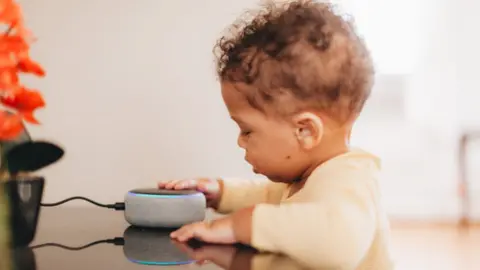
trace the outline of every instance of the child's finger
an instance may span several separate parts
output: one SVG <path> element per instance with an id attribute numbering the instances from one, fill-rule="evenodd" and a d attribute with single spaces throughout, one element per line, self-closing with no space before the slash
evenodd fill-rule
<path id="1" fill-rule="evenodd" d="M 182 181 L 184 180 L 173 180 L 169 182 L 165 185 L 166 190 L 167 189 L 173 189 L 176 185 Z"/>
<path id="2" fill-rule="evenodd" d="M 189 225 L 184 226 L 178 230 L 173 232 L 171 235 L 171 237 L 181 242 L 184 242 L 189 240 L 193 238 L 194 237 L 195 227 L 197 225 L 193 224 L 189 224 Z"/>
<path id="3" fill-rule="evenodd" d="M 161 188 L 166 188 L 167 186 L 168 185 L 172 182 L 176 180 L 169 180 L 167 181 L 162 181 L 158 183 L 158 187 Z"/>
<path id="4" fill-rule="evenodd" d="M 208 263 L 209 263 L 209 261 L 205 259 L 196 259 L 196 264 L 200 266 L 204 265 Z"/>
<path id="5" fill-rule="evenodd" d="M 177 189 L 191 189 L 196 187 L 197 185 L 197 181 L 193 179 L 188 179 L 190 180 L 183 180 L 176 184 L 174 188 Z"/>
<path id="6" fill-rule="evenodd" d="M 168 182 L 166 181 L 162 181 L 157 183 L 158 188 L 164 188 L 165 186 Z"/>

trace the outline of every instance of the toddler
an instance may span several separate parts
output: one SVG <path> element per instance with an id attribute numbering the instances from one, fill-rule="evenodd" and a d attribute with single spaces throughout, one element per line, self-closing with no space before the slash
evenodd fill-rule
<path id="1" fill-rule="evenodd" d="M 387 270 L 393 268 L 390 260 L 388 240 L 389 230 L 386 216 L 382 209 L 378 181 L 380 160 L 372 154 L 349 146 L 350 132 L 370 93 L 373 84 L 374 70 L 368 50 L 350 22 L 338 14 L 331 4 L 298 0 L 292 2 L 265 6 L 252 20 L 235 22 L 229 35 L 220 39 L 216 47 L 218 51 L 217 64 L 222 96 L 231 117 L 239 126 L 238 145 L 245 150 L 245 159 L 252 167 L 254 172 L 266 176 L 268 181 L 213 179 L 204 178 L 160 182 L 158 188 L 177 189 L 197 189 L 206 195 L 209 206 L 221 213 L 231 214 L 210 222 L 201 222 L 187 225 L 172 233 L 171 237 L 180 242 L 194 238 L 213 243 L 240 243 L 251 246 L 261 251 L 284 254 L 296 260 L 327 269 Z"/>

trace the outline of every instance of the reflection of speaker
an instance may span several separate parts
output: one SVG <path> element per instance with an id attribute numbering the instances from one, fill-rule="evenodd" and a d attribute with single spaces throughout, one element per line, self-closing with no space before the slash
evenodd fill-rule
<path id="1" fill-rule="evenodd" d="M 177 265 L 188 264 L 194 262 L 186 253 L 178 248 L 172 241 L 170 237 L 172 230 L 164 229 L 149 229 L 130 226 L 124 231 L 123 238 L 116 238 L 100 240 L 95 241 L 79 247 L 70 247 L 57 243 L 47 243 L 30 247 L 34 249 L 45 247 L 56 247 L 74 251 L 79 251 L 100 244 L 113 244 L 118 246 L 123 245 L 123 252 L 125 257 L 130 261 L 137 264 L 148 265 Z M 198 248 L 201 242 L 191 241 L 189 245 L 193 248 Z M 34 267 L 24 269 L 36 269 Z M 22 270 L 25 268 L 20 268 L 17 270 Z"/>
<path id="2" fill-rule="evenodd" d="M 169 235 L 172 231 L 172 230 L 145 229 L 131 226 L 124 231 L 124 239 L 125 243 L 123 249 L 125 257 L 132 262 L 145 265 L 171 265 L 188 264 L 194 262 L 187 254 L 179 249 L 172 241 Z"/>

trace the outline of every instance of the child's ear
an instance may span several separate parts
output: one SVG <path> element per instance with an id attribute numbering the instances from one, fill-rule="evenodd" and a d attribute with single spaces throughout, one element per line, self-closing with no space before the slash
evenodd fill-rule
<path id="1" fill-rule="evenodd" d="M 322 119 L 317 115 L 309 112 L 305 112 L 296 115 L 293 119 L 293 123 L 295 128 L 295 135 L 302 148 L 306 150 L 312 149 L 319 144 L 323 136 L 324 131 L 324 127 Z"/>

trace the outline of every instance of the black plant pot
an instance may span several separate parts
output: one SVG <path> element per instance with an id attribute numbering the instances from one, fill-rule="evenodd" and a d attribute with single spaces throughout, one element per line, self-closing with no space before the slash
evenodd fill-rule
<path id="1" fill-rule="evenodd" d="M 11 250 L 12 264 L 12 269 L 15 270 L 36 270 L 36 259 L 35 255 L 33 251 L 30 247 L 18 247 Z"/>
<path id="2" fill-rule="evenodd" d="M 26 247 L 34 240 L 37 229 L 38 220 L 40 213 L 40 209 L 45 182 L 44 177 L 34 176 L 27 176 L 27 177 L 9 180 L 5 182 L 0 182 L 3 186 L 6 197 L 8 201 L 9 221 L 12 247 Z"/>

